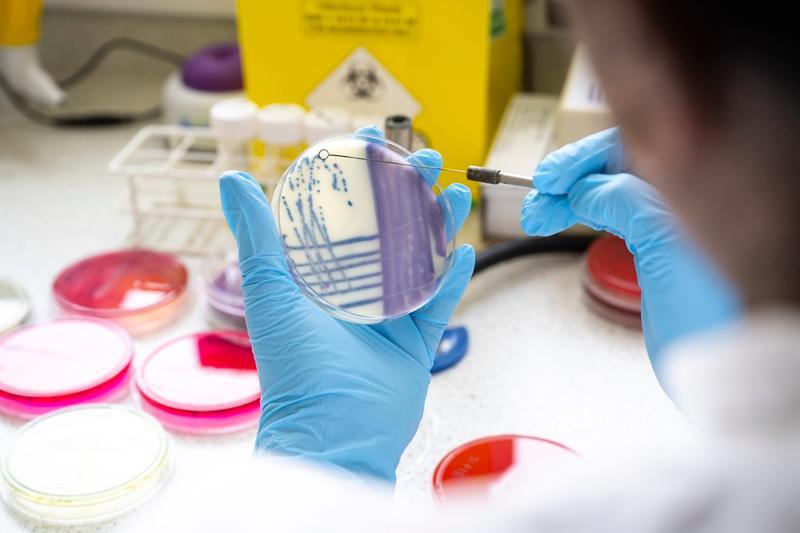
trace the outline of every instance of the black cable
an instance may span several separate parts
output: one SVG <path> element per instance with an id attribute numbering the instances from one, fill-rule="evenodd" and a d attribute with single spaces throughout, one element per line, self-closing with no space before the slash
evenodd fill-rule
<path id="1" fill-rule="evenodd" d="M 5 79 L 0 75 L 0 87 L 17 110 L 32 122 L 48 126 L 63 127 L 88 127 L 125 124 L 158 117 L 161 111 L 159 106 L 138 113 L 128 114 L 116 112 L 107 112 L 101 111 L 84 114 L 49 115 L 41 112 L 30 104 L 10 87 Z"/>
<path id="2" fill-rule="evenodd" d="M 526 238 L 503 242 L 489 247 L 477 254 L 473 276 L 497 264 L 516 258 L 535 254 L 561 252 L 574 253 L 584 252 L 596 237 L 592 236 L 562 235 L 557 235 L 549 237 Z"/>
<path id="3" fill-rule="evenodd" d="M 126 37 L 121 37 L 109 40 L 98 48 L 83 65 L 71 74 L 58 81 L 58 85 L 65 89 L 83 80 L 97 68 L 110 53 L 119 50 L 127 50 L 179 66 L 186 60 L 182 55 L 161 47 Z"/>
<path id="4" fill-rule="evenodd" d="M 123 113 L 111 111 L 98 111 L 78 114 L 52 115 L 41 111 L 30 104 L 10 86 L 4 78 L 0 75 L 0 87 L 16 109 L 30 120 L 40 124 L 59 127 L 88 127 L 118 125 L 156 118 L 161 114 L 160 105 L 140 112 L 128 113 Z M 58 82 L 62 88 L 67 88 L 78 83 L 95 71 L 108 55 L 114 51 L 123 49 L 157 59 L 172 64 L 181 65 L 184 59 L 181 55 L 166 49 L 141 41 L 123 37 L 109 40 L 98 48 L 89 58 L 86 62 L 75 71 Z"/>

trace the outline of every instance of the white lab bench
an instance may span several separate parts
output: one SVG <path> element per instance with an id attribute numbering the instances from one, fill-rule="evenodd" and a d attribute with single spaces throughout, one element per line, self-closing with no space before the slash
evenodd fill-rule
<path id="1" fill-rule="evenodd" d="M 460 364 L 433 377 L 422 427 L 399 466 L 396 498 L 409 505 L 433 505 L 428 485 L 437 460 L 452 447 L 476 437 L 504 433 L 530 434 L 557 440 L 577 450 L 589 462 L 609 457 L 644 456 L 656 462 L 695 439 L 692 429 L 659 388 L 648 363 L 640 332 L 624 329 L 592 314 L 582 302 L 579 258 L 571 255 L 546 255 L 519 260 L 494 267 L 473 280 L 452 322 L 468 326 L 471 351 Z M 32 320 L 44 320 L 57 312 L 51 298 L 51 280 L 64 265 L 91 253 L 122 247 L 131 225 L 128 217 L 115 211 L 114 205 L 126 184 L 105 169 L 109 160 L 130 137 L 138 126 L 90 130 L 59 130 L 35 125 L 8 109 L 8 103 L 0 96 L 0 276 L 11 278 L 26 288 L 33 300 Z M 251 453 L 255 430 L 227 437 L 200 438 L 175 435 L 177 469 L 165 491 L 179 490 L 183 469 L 224 468 L 229 457 Z M 167 338 L 208 327 L 197 259 L 190 259 L 192 296 L 184 315 L 161 331 L 135 339 L 136 357 L 142 357 Z M 43 530 L 1 508 L 0 532 Z M 0 416 L 0 447 L 7 443 L 22 423 Z M 134 520 L 147 506 L 113 522 L 69 531 L 113 531 L 117 522 Z"/>

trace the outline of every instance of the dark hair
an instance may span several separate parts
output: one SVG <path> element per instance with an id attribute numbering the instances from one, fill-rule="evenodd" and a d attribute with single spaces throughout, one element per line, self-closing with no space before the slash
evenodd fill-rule
<path id="1" fill-rule="evenodd" d="M 637 0 L 647 21 L 660 34 L 672 49 L 673 58 L 687 79 L 702 96 L 714 100 L 721 95 L 724 82 L 744 69 L 771 81 L 785 93 L 796 93 L 800 87 L 800 66 L 795 40 L 797 32 L 795 19 L 791 14 L 792 8 L 779 9 L 776 3 L 761 4 L 742 1 L 703 0 Z"/>

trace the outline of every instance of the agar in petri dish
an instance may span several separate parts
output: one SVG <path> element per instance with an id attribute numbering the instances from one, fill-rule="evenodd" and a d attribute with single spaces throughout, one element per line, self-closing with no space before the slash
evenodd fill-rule
<path id="1" fill-rule="evenodd" d="M 143 361 L 136 374 L 136 384 L 140 397 L 142 407 L 169 428 L 184 432 L 199 433 L 218 433 L 237 430 L 254 425 L 260 413 L 260 387 L 253 354 L 246 333 L 238 331 L 211 331 L 179 337 L 158 348 Z"/>
<path id="2" fill-rule="evenodd" d="M 126 406 L 107 404 L 89 404 L 55 411 L 30 422 L 19 430 L 2 456 L 2 495 L 9 507 L 27 516 L 48 524 L 81 525 L 104 521 L 118 516 L 143 503 L 159 490 L 172 472 L 170 441 L 164 430 L 153 418 L 142 412 Z"/>
<path id="3" fill-rule="evenodd" d="M 86 317 L 70 317 L 23 326 L 0 338 L 0 411 L 12 416 L 28 418 L 69 405 L 89 401 L 110 400 L 124 395 L 127 389 L 128 374 L 133 354 L 132 342 L 126 331 L 112 322 Z"/>
<path id="4" fill-rule="evenodd" d="M 246 405 L 260 398 L 260 388 L 253 355 L 247 335 L 237 331 L 212 331 L 179 337 L 158 348 L 143 361 L 136 374 L 136 383 L 142 393 L 164 406 L 195 411 L 214 411 Z"/>
<path id="5" fill-rule="evenodd" d="M 614 236 L 604 236 L 595 240 L 590 246 L 586 254 L 583 276 L 583 284 L 587 297 L 587 302 L 592 310 L 614 322 L 631 327 L 641 327 L 641 290 L 638 284 L 634 260 L 624 241 Z"/>
<path id="6" fill-rule="evenodd" d="M 449 228 L 455 227 L 452 208 L 438 186 L 427 184 L 422 175 L 433 171 L 408 165 L 426 166 L 415 156 L 393 142 L 363 134 L 355 134 L 325 139 L 311 146 L 298 157 L 282 176 L 272 199 L 272 207 L 290 270 L 301 289 L 309 298 L 335 317 L 358 323 L 375 323 L 412 312 L 425 304 L 435 295 L 451 265 L 454 242 Z"/>
<path id="7" fill-rule="evenodd" d="M 242 330 L 246 330 L 244 299 L 242 288 L 242 277 L 238 261 L 235 252 L 220 252 L 209 256 L 204 267 L 204 277 L 206 292 L 210 314 L 210 322 L 216 326 L 237 328 Z"/>
<path id="8" fill-rule="evenodd" d="M 105 318 L 116 322 L 135 334 L 153 330 L 165 324 L 176 314 L 188 283 L 188 270 L 178 258 L 170 254 L 144 249 L 130 249 L 105 253 L 84 259 L 68 267 L 60 273 L 54 282 L 53 289 L 57 303 L 66 313 Z"/>
<path id="9" fill-rule="evenodd" d="M 516 491 L 526 491 L 537 479 L 574 469 L 580 462 L 580 456 L 570 448 L 554 441 L 537 437 L 518 435 L 499 435 L 477 439 L 466 443 L 449 452 L 438 464 L 433 474 L 432 485 L 435 498 L 441 503 L 448 503 L 464 497 L 486 501 L 514 495 Z"/>
<path id="10" fill-rule="evenodd" d="M 26 292 L 17 284 L 5 279 L 0 279 L 0 334 L 9 331 L 24 321 L 30 311 L 31 305 L 30 300 Z"/>
<path id="11" fill-rule="evenodd" d="M 251 429 L 257 425 L 260 414 L 260 404 L 258 400 L 244 406 L 216 411 L 197 411 L 174 409 L 159 404 L 140 393 L 140 407 L 159 421 L 165 428 L 178 433 L 206 436 L 227 434 Z"/>

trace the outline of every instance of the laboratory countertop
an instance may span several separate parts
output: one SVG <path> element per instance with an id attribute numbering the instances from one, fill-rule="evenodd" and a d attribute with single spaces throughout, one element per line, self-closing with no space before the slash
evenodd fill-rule
<path id="1" fill-rule="evenodd" d="M 409 505 L 433 505 L 429 484 L 435 464 L 448 450 L 474 437 L 505 433 L 529 434 L 557 440 L 577 450 L 587 461 L 640 455 L 657 463 L 696 439 L 693 430 L 660 389 L 648 363 L 640 332 L 614 325 L 593 314 L 583 302 L 580 284 L 580 257 L 573 255 L 542 255 L 499 265 L 474 278 L 452 321 L 469 328 L 470 352 L 460 364 L 433 377 L 422 426 L 400 463 L 396 498 Z M 91 253 L 124 247 L 131 225 L 130 217 L 116 211 L 114 205 L 126 186 L 123 178 L 109 174 L 106 163 L 136 130 L 137 126 L 92 130 L 58 130 L 29 123 L 0 100 L 0 276 L 15 280 L 29 292 L 33 301 L 32 321 L 43 320 L 57 313 L 51 295 L 52 278 L 67 264 Z M 255 430 L 232 436 L 208 438 L 174 436 L 178 468 L 164 491 L 180 491 L 183 469 L 222 468 L 231 457 L 251 453 Z M 160 331 L 134 340 L 137 360 L 166 340 L 177 335 L 209 328 L 196 258 L 187 258 L 193 276 L 191 301 L 182 317 Z M 0 531 L 11 533 L 43 529 L 12 514 L 4 506 L 0 512 Z M 0 416 L 0 448 L 7 443 L 22 423 Z M 147 512 L 145 507 L 113 522 L 69 531 L 113 531 L 116 523 L 136 520 L 137 514 Z"/>

